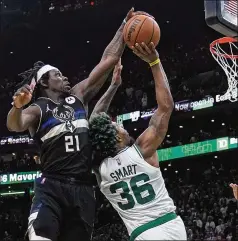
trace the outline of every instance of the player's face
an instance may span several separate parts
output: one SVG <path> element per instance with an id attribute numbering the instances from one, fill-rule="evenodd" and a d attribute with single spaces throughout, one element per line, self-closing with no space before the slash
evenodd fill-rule
<path id="1" fill-rule="evenodd" d="M 111 123 L 116 127 L 117 131 L 118 134 L 117 134 L 121 142 L 123 142 L 127 145 L 129 145 L 131 137 L 130 139 L 130 137 L 128 132 L 120 125 L 114 122 Z"/>
<path id="2" fill-rule="evenodd" d="M 69 93 L 71 89 L 70 84 L 67 77 L 63 76 L 61 72 L 58 70 L 51 70 L 49 73 L 49 78 L 48 85 L 49 89 L 54 90 L 52 91 L 58 92 Z"/>

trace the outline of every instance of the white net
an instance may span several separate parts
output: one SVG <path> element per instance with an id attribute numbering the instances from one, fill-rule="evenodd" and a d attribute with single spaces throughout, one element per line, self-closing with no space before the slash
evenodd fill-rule
<path id="1" fill-rule="evenodd" d="M 224 95 L 221 98 L 229 100 L 232 102 L 234 102 L 238 101 L 238 90 L 237 86 L 238 76 L 238 67 L 237 63 L 238 53 L 238 43 L 236 42 L 219 43 L 219 41 L 214 44 L 211 44 L 211 52 L 214 58 L 223 69 L 227 77 L 228 83 L 228 89 Z M 230 53 L 227 53 L 224 49 L 224 45 L 229 45 L 229 49 Z"/>

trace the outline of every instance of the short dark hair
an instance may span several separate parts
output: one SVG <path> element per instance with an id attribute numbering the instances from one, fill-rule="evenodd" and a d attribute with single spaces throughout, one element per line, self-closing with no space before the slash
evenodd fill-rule
<path id="1" fill-rule="evenodd" d="M 28 70 L 24 72 L 19 74 L 19 75 L 23 80 L 17 87 L 19 88 L 26 84 L 30 84 L 33 78 L 37 79 L 37 72 L 45 65 L 43 62 L 39 61 L 35 63 L 34 64 L 33 68 Z M 42 87 L 40 83 L 36 83 L 36 85 L 32 95 L 33 95 L 32 100 L 33 101 L 40 97 L 41 93 L 41 89 Z M 45 82 L 47 82 L 49 79 L 49 72 L 48 72 L 44 74 L 41 79 Z"/>
<path id="2" fill-rule="evenodd" d="M 102 112 L 103 113 L 96 114 L 90 118 L 89 127 L 89 129 L 90 137 L 94 153 L 97 158 L 95 158 L 94 163 L 94 164 L 101 164 L 99 163 L 95 163 L 97 161 L 101 162 L 104 159 L 110 156 L 114 156 L 116 154 L 117 146 L 116 148 L 117 141 L 117 137 L 116 139 L 117 132 L 116 128 L 112 123 L 111 119 L 106 113 Z"/>

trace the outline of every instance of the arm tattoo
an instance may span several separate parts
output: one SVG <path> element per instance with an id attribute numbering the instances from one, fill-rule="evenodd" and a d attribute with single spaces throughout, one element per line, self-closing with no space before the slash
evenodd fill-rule
<path id="1" fill-rule="evenodd" d="M 163 77 L 164 78 L 165 84 L 168 89 L 170 93 L 171 94 L 169 82 L 166 74 L 162 65 L 161 63 L 161 66 L 160 66 Z"/>
<path id="2" fill-rule="evenodd" d="M 99 81 L 95 82 L 95 84 L 90 86 L 90 85 L 88 86 L 86 90 L 84 90 L 87 96 L 87 99 L 90 100 L 97 94 L 107 79 L 111 71 L 111 68 L 108 72 L 107 70 L 104 75 L 99 79 L 97 80 Z"/>
<path id="3" fill-rule="evenodd" d="M 123 53 L 124 49 L 125 49 L 125 45 L 123 37 L 123 31 L 125 24 L 126 23 L 122 23 L 120 27 L 116 33 L 114 37 L 105 50 L 102 58 L 106 58 L 107 56 L 111 56 L 115 57 L 120 58 Z"/>
<path id="4" fill-rule="evenodd" d="M 95 114 L 102 112 L 107 112 L 111 103 L 112 100 L 119 86 L 115 85 L 111 85 L 106 92 L 97 103 L 91 115 L 92 117 Z"/>
<path id="5" fill-rule="evenodd" d="M 156 115 L 154 114 L 151 118 L 149 124 L 149 126 L 153 126 L 156 127 L 156 123 L 158 120 L 157 121 L 158 117 L 156 119 Z"/>
<path id="6" fill-rule="evenodd" d="M 83 90 L 82 94 L 84 97 L 84 101 L 87 103 L 96 95 L 101 88 L 102 86 L 105 82 L 109 74 L 112 70 L 122 55 L 125 48 L 125 45 L 123 37 L 123 29 L 125 25 L 123 22 L 112 40 L 106 48 L 103 54 L 101 61 L 101 66 L 100 64 L 94 69 L 93 74 L 91 73 L 89 77 L 85 82 L 85 86 Z M 102 72 L 102 68 L 105 68 L 105 64 L 103 64 L 103 61 L 109 57 L 111 58 L 108 58 L 110 64 L 108 65 L 107 70 L 104 70 L 104 75 Z"/>
<path id="7" fill-rule="evenodd" d="M 155 133 L 156 139 L 161 140 L 156 144 L 160 145 L 162 142 L 163 141 L 168 129 L 169 120 L 171 115 L 171 112 L 165 112 L 159 113 L 159 111 L 157 110 L 152 117 L 149 123 L 149 127 L 153 127 L 153 132 Z"/>
<path id="8" fill-rule="evenodd" d="M 157 65 L 153 67 L 152 66 L 152 70 L 153 76 L 155 80 L 155 85 L 156 97 L 157 103 L 160 108 L 160 110 L 166 112 L 173 109 L 174 103 L 173 104 L 173 99 L 171 94 L 169 85 L 168 80 L 161 63 Z"/>
<path id="9" fill-rule="evenodd" d="M 167 123 L 170 116 L 170 113 L 166 112 L 159 113 L 159 112 L 157 109 L 156 111 L 151 118 L 149 124 L 149 126 L 153 126 L 156 130 L 163 128 L 165 123 Z"/>

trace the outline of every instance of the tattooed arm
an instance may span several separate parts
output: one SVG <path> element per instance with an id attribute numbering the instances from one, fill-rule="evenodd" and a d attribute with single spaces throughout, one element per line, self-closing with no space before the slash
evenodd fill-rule
<path id="1" fill-rule="evenodd" d="M 106 48 L 104 52 L 100 62 L 93 70 L 90 74 L 89 77 L 72 88 L 72 94 L 74 94 L 80 98 L 82 98 L 86 106 L 92 98 L 96 95 L 102 86 L 105 82 L 109 74 L 117 63 L 122 55 L 125 48 L 125 43 L 123 37 L 123 30 L 126 22 L 131 18 L 136 15 L 144 15 L 151 16 L 144 12 L 135 12 L 133 7 L 128 13 L 125 19 L 113 39 L 110 43 Z"/>
<path id="2" fill-rule="evenodd" d="M 158 63 L 151 67 L 152 73 L 155 81 L 156 101 L 157 99 L 158 108 L 153 115 L 149 123 L 149 127 L 142 133 L 136 141 L 136 144 L 140 147 L 142 154 L 144 158 L 151 158 L 155 154 L 157 149 L 164 139 L 167 132 L 170 117 L 173 110 L 174 105 L 172 96 L 170 90 L 168 80 L 161 63 L 157 61 Z M 155 49 L 153 43 L 148 46 L 144 45 L 140 46 L 137 46 L 133 49 L 135 54 L 142 58 L 145 62 L 152 63 L 159 58 L 157 51 Z"/>
<path id="3" fill-rule="evenodd" d="M 108 89 L 105 93 L 97 103 L 92 112 L 91 117 L 96 114 L 100 113 L 101 112 L 107 112 L 113 98 L 116 93 L 118 88 L 121 84 L 122 79 L 121 78 L 121 72 L 122 70 L 121 59 L 115 67 L 114 70 L 111 84 Z"/>
<path id="4" fill-rule="evenodd" d="M 109 74 L 117 63 L 122 55 L 125 48 L 125 43 L 123 37 L 123 31 L 125 24 L 125 20 L 121 25 L 117 32 L 112 40 L 106 48 L 101 59 L 100 63 L 93 69 L 88 78 L 79 83 L 72 88 L 72 94 L 74 94 L 80 98 L 82 98 L 85 105 L 87 105 L 89 102 L 98 92 L 107 79 Z M 128 20 L 136 14 L 132 8 L 127 15 L 126 20 Z"/>

